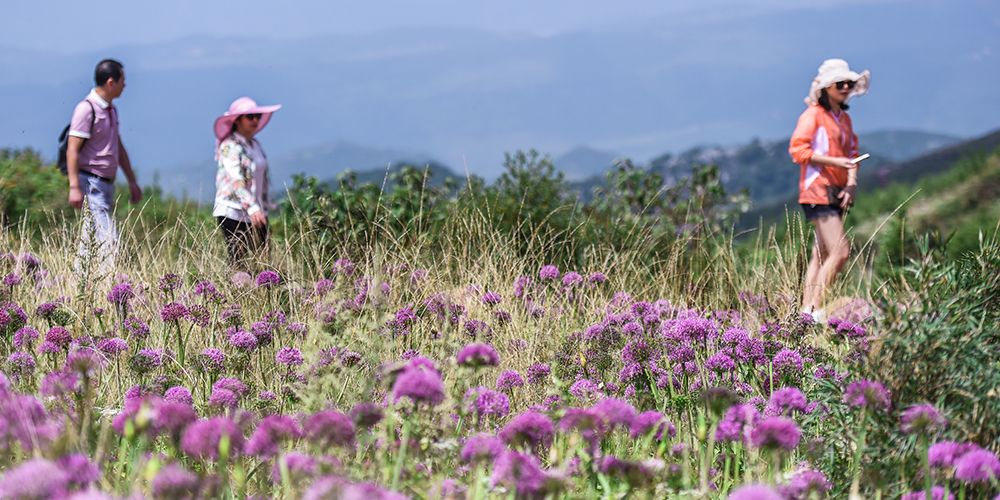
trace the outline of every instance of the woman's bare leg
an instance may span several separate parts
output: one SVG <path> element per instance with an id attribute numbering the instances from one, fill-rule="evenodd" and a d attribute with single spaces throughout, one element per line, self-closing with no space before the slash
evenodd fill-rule
<path id="1" fill-rule="evenodd" d="M 849 259 L 850 253 L 850 248 L 844 232 L 842 219 L 837 215 L 824 215 L 813 221 L 816 229 L 816 245 L 814 249 L 813 257 L 807 270 L 803 304 L 807 310 L 815 310 L 821 308 L 823 295 L 827 287 L 832 284 Z"/>

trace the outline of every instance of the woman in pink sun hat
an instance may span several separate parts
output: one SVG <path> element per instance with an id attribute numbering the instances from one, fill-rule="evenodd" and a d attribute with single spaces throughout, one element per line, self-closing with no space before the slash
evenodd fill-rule
<path id="1" fill-rule="evenodd" d="M 266 126 L 272 114 L 281 105 L 259 106 L 250 97 L 240 97 L 230 105 L 229 110 L 215 120 L 214 129 L 216 140 L 215 158 L 218 163 L 216 182 L 217 187 L 213 213 L 225 238 L 231 269 L 249 270 L 248 256 L 257 259 L 266 255 L 268 236 L 267 211 L 276 208 L 269 198 L 269 179 L 266 156 L 259 142 L 254 136 Z"/>

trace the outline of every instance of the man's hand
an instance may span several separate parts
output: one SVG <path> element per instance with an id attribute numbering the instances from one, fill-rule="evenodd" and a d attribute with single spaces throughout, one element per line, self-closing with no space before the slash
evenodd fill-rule
<path id="1" fill-rule="evenodd" d="M 850 208 L 854 203 L 856 192 L 856 185 L 849 185 L 844 188 L 837 197 L 841 200 L 840 208 L 846 209 Z"/>
<path id="2" fill-rule="evenodd" d="M 70 187 L 68 199 L 69 203 L 73 209 L 82 209 L 83 199 L 84 198 L 82 192 L 79 187 Z"/>
<path id="3" fill-rule="evenodd" d="M 263 227 L 267 225 L 267 219 L 262 209 L 258 211 L 253 213 L 249 215 L 253 226 L 256 227 Z"/>
<path id="4" fill-rule="evenodd" d="M 134 205 L 139 203 L 142 199 L 142 191 L 138 184 L 132 181 L 129 185 L 130 195 L 129 202 Z"/>

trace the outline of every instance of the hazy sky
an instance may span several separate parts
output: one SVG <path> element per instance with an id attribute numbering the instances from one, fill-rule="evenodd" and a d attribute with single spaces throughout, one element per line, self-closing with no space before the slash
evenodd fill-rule
<path id="1" fill-rule="evenodd" d="M 0 34 L 0 46 L 73 52 L 98 49 L 125 44 L 162 42 L 193 35 L 265 37 L 277 40 L 309 37 L 319 35 L 368 33 L 400 27 L 450 26 L 536 34 L 563 33 L 572 31 L 624 29 L 638 23 L 669 22 L 673 16 L 745 16 L 792 8 L 835 6 L 841 8 L 863 3 L 893 3 L 887 0 L 802 1 L 786 0 L 701 0 L 697 1 L 655 0 L 559 0 L 375 0 L 353 1 L 295 0 L 244 0 L 240 1 L 188 0 L 159 1 L 109 0 L 98 2 L 58 0 L 5 0 L 2 10 L 6 23 Z"/>

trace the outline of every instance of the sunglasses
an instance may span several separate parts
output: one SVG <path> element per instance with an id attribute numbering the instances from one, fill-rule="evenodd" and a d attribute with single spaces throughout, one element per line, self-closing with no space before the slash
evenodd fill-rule
<path id="1" fill-rule="evenodd" d="M 836 87 L 838 90 L 849 89 L 849 90 L 854 88 L 857 82 L 853 81 L 839 81 L 841 82 L 836 82 Z"/>
<path id="2" fill-rule="evenodd" d="M 242 116 L 247 120 L 258 120 L 262 117 L 262 113 L 255 113 L 253 114 L 243 114 Z"/>

